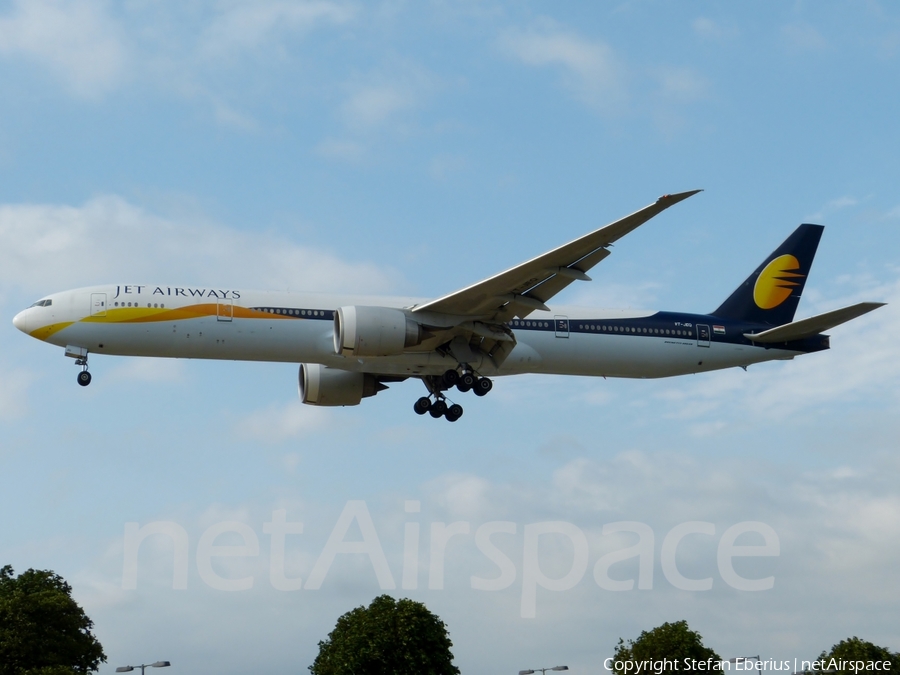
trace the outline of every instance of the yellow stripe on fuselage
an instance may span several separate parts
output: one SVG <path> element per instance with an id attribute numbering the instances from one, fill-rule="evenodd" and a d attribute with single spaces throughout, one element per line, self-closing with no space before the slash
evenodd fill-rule
<path id="1" fill-rule="evenodd" d="M 56 333 L 72 325 L 75 322 L 70 321 L 66 322 L 60 322 L 46 325 L 31 332 L 29 335 L 40 340 L 45 341 Z"/>
<path id="2" fill-rule="evenodd" d="M 179 321 L 218 316 L 221 308 L 232 311 L 227 315 L 232 318 L 277 320 L 300 319 L 304 317 L 277 314 L 236 306 L 230 307 L 213 303 L 203 303 L 176 308 L 155 308 L 137 307 L 108 309 L 104 315 L 89 316 L 82 318 L 77 322 L 100 324 L 124 324 Z M 49 324 L 28 333 L 39 340 L 46 341 L 55 334 L 73 325 L 77 321 L 67 321 Z"/>
<path id="3" fill-rule="evenodd" d="M 104 316 L 94 316 L 86 317 L 81 321 L 93 323 L 139 323 L 176 321 L 200 318 L 218 315 L 220 306 L 214 303 L 204 303 L 177 308 L 146 308 L 138 307 L 109 309 Z M 276 314 L 235 306 L 221 305 L 222 309 L 231 310 L 227 315 L 237 318 L 293 319 L 297 317 Z"/>

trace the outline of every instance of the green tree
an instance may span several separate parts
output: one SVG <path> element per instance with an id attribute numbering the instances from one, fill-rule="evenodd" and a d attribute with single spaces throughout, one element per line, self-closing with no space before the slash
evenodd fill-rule
<path id="1" fill-rule="evenodd" d="M 0 675 L 64 675 L 83 674 L 97 670 L 106 657 L 99 642 L 91 632 L 93 623 L 71 596 L 72 587 L 53 571 L 28 570 L 15 578 L 12 566 L 0 567 Z"/>
<path id="2" fill-rule="evenodd" d="M 887 649 L 854 636 L 840 642 L 832 647 L 830 652 L 822 652 L 819 657 L 818 666 L 813 672 L 818 673 L 826 672 L 849 673 L 854 673 L 866 670 L 865 666 L 853 668 L 848 662 L 890 662 L 889 672 L 894 673 L 900 672 L 900 654 L 891 652 Z M 868 672 L 884 672 L 885 668 L 881 667 L 878 671 L 868 669 Z"/>
<path id="3" fill-rule="evenodd" d="M 698 668 L 690 666 L 694 662 L 707 661 L 720 662 L 720 657 L 716 652 L 704 646 L 700 634 L 690 629 L 685 620 L 672 623 L 665 623 L 649 631 L 642 631 L 637 640 L 629 640 L 627 644 L 620 638 L 614 654 L 614 666 L 630 661 L 636 662 L 669 660 L 673 663 L 665 668 L 665 673 L 696 672 Z M 615 672 L 619 675 L 624 675 L 625 667 L 614 667 Z M 630 672 L 636 672 L 633 667 Z"/>
<path id="4" fill-rule="evenodd" d="M 444 623 L 421 603 L 406 599 L 396 600 L 386 594 L 374 599 L 368 607 L 361 606 L 341 616 L 326 640 L 319 642 L 319 654 L 309 669 L 313 675 L 459 675 L 459 669 L 452 664 L 451 642 Z"/>

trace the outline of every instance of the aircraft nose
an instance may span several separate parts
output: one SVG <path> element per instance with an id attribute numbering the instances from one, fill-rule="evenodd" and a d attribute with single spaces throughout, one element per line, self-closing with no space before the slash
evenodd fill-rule
<path id="1" fill-rule="evenodd" d="M 27 327 L 28 322 L 26 318 L 27 310 L 18 313 L 13 319 L 13 325 L 18 329 L 23 332 L 28 332 Z"/>

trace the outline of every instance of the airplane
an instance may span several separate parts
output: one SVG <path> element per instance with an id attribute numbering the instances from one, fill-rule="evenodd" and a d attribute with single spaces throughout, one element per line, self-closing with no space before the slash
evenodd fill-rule
<path id="1" fill-rule="evenodd" d="M 14 317 L 14 326 L 35 338 L 63 348 L 81 369 L 76 379 L 83 387 L 91 383 L 88 354 L 281 362 L 299 363 L 298 388 L 302 403 L 320 406 L 352 406 L 400 381 L 417 377 L 428 390 L 413 406 L 415 413 L 456 422 L 463 414 L 463 407 L 448 397 L 451 390 L 483 396 L 492 390 L 492 377 L 529 373 L 635 378 L 658 378 L 740 367 L 829 349 L 829 336 L 822 333 L 880 307 L 885 303 L 863 302 L 797 321 L 793 319 L 823 231 L 821 225 L 801 224 L 718 308 L 708 314 L 547 306 L 552 297 L 576 281 L 591 281 L 587 272 L 609 255 L 612 244 L 666 209 L 701 190 L 664 195 L 643 209 L 496 275 L 436 299 L 255 291 L 213 286 L 177 286 L 132 283 L 87 287 L 48 295 Z"/>

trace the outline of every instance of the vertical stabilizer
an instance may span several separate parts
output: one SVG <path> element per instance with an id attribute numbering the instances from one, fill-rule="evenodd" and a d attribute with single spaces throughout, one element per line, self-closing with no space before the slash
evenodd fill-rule
<path id="1" fill-rule="evenodd" d="M 792 322 L 824 228 L 820 225 L 802 224 L 746 279 L 712 315 L 725 318 L 777 326 Z"/>

